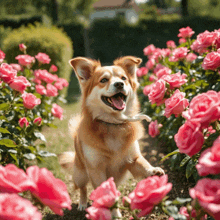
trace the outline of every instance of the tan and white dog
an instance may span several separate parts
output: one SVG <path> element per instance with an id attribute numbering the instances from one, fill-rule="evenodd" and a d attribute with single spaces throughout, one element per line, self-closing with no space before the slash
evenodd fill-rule
<path id="1" fill-rule="evenodd" d="M 163 175 L 164 171 L 160 168 L 151 166 L 147 160 L 142 156 L 139 147 L 138 140 L 142 137 L 144 130 L 140 120 L 145 119 L 150 122 L 149 116 L 139 114 L 139 103 L 136 92 L 139 85 L 136 75 L 137 66 L 143 61 L 141 59 L 131 56 L 125 56 L 114 61 L 114 65 L 110 66 L 101 66 L 100 62 L 82 57 L 78 57 L 70 60 L 70 64 L 73 68 L 79 81 L 82 94 L 82 114 L 70 120 L 70 129 L 74 142 L 75 153 L 67 152 L 62 153 L 59 157 L 60 164 L 64 167 L 71 166 L 74 184 L 76 189 L 80 188 L 80 200 L 79 209 L 82 210 L 87 206 L 87 193 L 86 186 L 89 180 L 90 180 L 94 188 L 98 187 L 102 182 L 106 181 L 109 177 L 113 177 L 117 187 L 128 171 L 135 177 L 145 178 L 152 175 Z"/>

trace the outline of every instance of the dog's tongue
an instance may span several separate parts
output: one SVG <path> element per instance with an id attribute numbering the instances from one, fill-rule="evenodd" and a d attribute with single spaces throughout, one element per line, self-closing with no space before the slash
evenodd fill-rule
<path id="1" fill-rule="evenodd" d="M 125 108 L 125 103 L 123 99 L 119 96 L 115 97 L 113 97 L 115 96 L 111 97 L 111 100 L 113 104 L 117 109 L 122 110 Z"/>

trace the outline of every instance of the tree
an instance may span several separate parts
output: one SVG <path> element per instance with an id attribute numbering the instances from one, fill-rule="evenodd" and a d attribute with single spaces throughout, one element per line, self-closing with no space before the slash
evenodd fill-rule
<path id="1" fill-rule="evenodd" d="M 189 15 L 188 10 L 188 0 L 182 0 L 181 3 L 181 8 L 182 16 L 185 17 Z"/>

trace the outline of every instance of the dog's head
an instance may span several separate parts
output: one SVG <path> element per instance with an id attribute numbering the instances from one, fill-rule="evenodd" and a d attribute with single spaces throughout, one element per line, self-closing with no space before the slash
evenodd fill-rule
<path id="1" fill-rule="evenodd" d="M 136 99 L 136 91 L 139 84 L 137 80 L 136 73 L 137 66 L 143 61 L 139 58 L 131 56 L 125 56 L 114 61 L 114 65 L 110 66 L 101 66 L 100 62 L 82 57 L 78 57 L 70 60 L 70 64 L 73 68 L 76 74 L 79 81 L 83 96 L 84 103 L 88 108 L 92 114 L 94 119 L 95 118 L 106 121 L 113 120 L 112 116 L 114 116 L 117 124 L 119 118 L 121 114 L 130 115 L 135 103 L 134 102 Z"/>

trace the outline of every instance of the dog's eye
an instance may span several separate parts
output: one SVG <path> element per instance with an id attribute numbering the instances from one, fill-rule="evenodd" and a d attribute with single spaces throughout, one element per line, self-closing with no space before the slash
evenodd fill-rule
<path id="1" fill-rule="evenodd" d="M 126 80 L 127 78 L 123 76 L 122 79 L 122 80 Z"/>
<path id="2" fill-rule="evenodd" d="M 106 78 L 104 78 L 99 82 L 104 83 L 108 81 L 108 79 Z"/>

